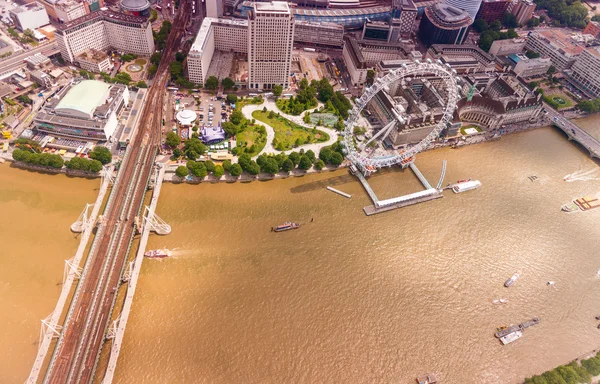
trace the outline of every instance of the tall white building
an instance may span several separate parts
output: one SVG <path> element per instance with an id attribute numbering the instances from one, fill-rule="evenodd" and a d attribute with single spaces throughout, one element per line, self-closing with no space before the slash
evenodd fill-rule
<path id="1" fill-rule="evenodd" d="M 600 97 L 600 53 L 597 47 L 589 47 L 579 56 L 572 67 L 572 72 L 568 74 L 571 80 L 576 84 L 578 88 L 591 97 Z"/>
<path id="2" fill-rule="evenodd" d="M 64 60 L 73 63 L 77 62 L 77 55 L 90 49 L 105 50 L 110 48 L 127 53 L 132 53 L 143 56 L 150 56 L 154 51 L 154 43 L 151 26 L 147 19 L 109 11 L 98 11 L 58 26 L 55 35 L 58 47 Z"/>
<path id="3" fill-rule="evenodd" d="M 54 9 L 58 20 L 63 23 L 72 21 L 87 14 L 85 7 L 83 2 L 79 2 L 74 0 L 61 0 L 54 5 Z"/>
<path id="4" fill-rule="evenodd" d="M 24 31 L 28 29 L 33 30 L 45 25 L 49 24 L 49 19 L 45 8 L 37 2 L 33 2 L 13 9 L 9 11 L 10 16 L 14 22 L 16 27 L 21 31 Z"/>
<path id="5" fill-rule="evenodd" d="M 248 66 L 249 70 L 248 77 L 248 88 L 253 89 L 272 89 L 274 85 L 282 85 L 284 89 L 289 87 L 289 83 L 294 35 L 294 19 L 287 2 L 272 1 L 270 2 L 256 2 L 253 6 L 253 10 L 248 13 Z"/>
<path id="6" fill-rule="evenodd" d="M 206 17 L 216 18 L 224 16 L 223 15 L 223 0 L 207 0 L 205 1 L 206 13 Z"/>

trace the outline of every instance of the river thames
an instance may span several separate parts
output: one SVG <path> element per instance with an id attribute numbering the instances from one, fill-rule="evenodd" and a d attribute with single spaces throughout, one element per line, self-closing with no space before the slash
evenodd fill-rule
<path id="1" fill-rule="evenodd" d="M 600 210 L 567 214 L 560 211 L 561 205 L 576 197 L 600 193 L 600 167 L 554 128 L 543 128 L 456 150 L 444 149 L 419 154 L 416 164 L 433 185 L 437 182 L 444 158 L 449 162 L 445 182 L 471 177 L 484 183 L 480 189 L 457 195 L 448 190 L 442 199 L 366 218 L 361 208 L 371 203 L 361 185 L 345 170 L 276 181 L 228 184 L 164 185 L 157 212 L 174 229 L 168 237 L 151 236 L 149 249 L 171 248 L 173 258 L 144 260 L 115 379 L 116 383 L 319 383 L 412 383 L 417 375 L 435 372 L 442 383 L 516 383 L 600 346 L 600 334 L 594 316 L 599 315 L 600 289 L 598 245 Z M 1 223 L 4 237 L 1 312 L 10 314 L 1 326 L 3 382 L 23 383 L 35 354 L 39 320 L 49 314 L 58 295 L 64 259 L 70 257 L 78 244 L 68 228 L 86 202 L 93 202 L 99 182 L 41 175 L 0 166 L 0 181 L 27 180 L 20 184 L 4 186 L 16 196 L 34 194 L 45 197 L 34 206 L 1 196 L 0 209 L 12 220 Z M 368 179 L 380 199 L 423 189 L 410 171 L 388 170 Z M 542 323 L 527 330 L 519 341 L 503 347 L 493 335 L 497 326 L 521 322 L 538 315 Z M 303 224 L 299 230 L 272 234 L 269 228 L 288 220 Z M 523 272 L 517 283 L 508 290 L 502 283 L 516 271 Z M 353 196 L 348 200 L 324 189 L 329 184 Z M 506 297 L 510 303 L 496 307 L 490 301 Z M 566 174 L 583 175 L 573 182 L 563 181 Z"/>

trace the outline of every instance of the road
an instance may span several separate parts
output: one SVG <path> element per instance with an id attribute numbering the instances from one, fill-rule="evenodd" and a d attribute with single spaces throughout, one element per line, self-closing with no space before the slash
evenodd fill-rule
<path id="1" fill-rule="evenodd" d="M 49 364 L 44 381 L 50 383 L 89 383 L 93 381 L 97 364 L 106 335 L 107 326 L 110 322 L 123 270 L 129 255 L 129 248 L 135 229 L 134 224 L 142 206 L 148 181 L 154 165 L 154 159 L 160 144 L 164 92 L 169 76 L 169 67 L 180 44 L 191 7 L 189 1 L 181 2 L 171 31 L 153 85 L 150 89 L 135 138 L 131 141 L 114 185 L 101 223 L 87 260 L 52 358 Z"/>
<path id="2" fill-rule="evenodd" d="M 44 55 L 49 56 L 53 54 L 58 53 L 58 48 L 56 43 L 45 43 L 35 48 L 12 55 L 0 61 L 0 79 L 6 74 L 17 70 L 26 66 L 24 60 L 28 57 L 33 55 L 37 53 L 41 53 Z"/>

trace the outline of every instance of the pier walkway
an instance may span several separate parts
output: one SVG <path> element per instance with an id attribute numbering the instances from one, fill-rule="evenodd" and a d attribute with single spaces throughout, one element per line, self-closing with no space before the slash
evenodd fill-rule
<path id="1" fill-rule="evenodd" d="M 413 161 L 409 163 L 409 166 L 414 173 L 423 185 L 425 189 L 431 189 L 433 188 L 414 163 L 414 161 Z"/>
<path id="2" fill-rule="evenodd" d="M 92 233 L 100 210 L 109 186 L 114 167 L 110 166 L 104 170 L 104 176 L 102 180 L 98 196 L 89 217 L 81 225 L 82 233 L 79 246 L 73 259 L 66 261 L 65 274 L 61 292 L 54 310 L 50 316 L 42 321 L 42 327 L 38 352 L 26 383 L 36 383 L 40 374 L 53 339 L 59 336 L 62 328 L 59 322 L 64 310 L 65 305 L 69 298 L 74 280 L 80 278 L 80 264 Z"/>
<path id="3" fill-rule="evenodd" d="M 578 142 L 582 146 L 589 152 L 590 156 L 600 159 L 600 142 L 577 125 L 564 117 L 558 112 L 544 102 L 544 107 L 552 121 L 554 125 L 563 131 L 567 135 L 568 139 Z"/>
<path id="4" fill-rule="evenodd" d="M 152 221 L 146 218 L 153 217 L 159 199 L 162 184 L 167 166 L 160 166 L 158 173 L 155 180 L 151 203 L 143 220 L 141 231 L 142 233 L 136 257 L 129 267 L 128 279 L 127 280 L 128 285 L 125 299 L 121 313 L 109 333 L 112 338 L 112 342 L 110 356 L 104 378 L 102 384 L 108 384 L 112 383 L 124 335 L 136 288 L 139 275 L 144 257 L 145 251 L 150 233 L 153 228 L 151 223 Z"/>

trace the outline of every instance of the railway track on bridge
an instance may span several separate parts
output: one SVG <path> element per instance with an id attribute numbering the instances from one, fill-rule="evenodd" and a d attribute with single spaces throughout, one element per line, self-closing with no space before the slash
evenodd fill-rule
<path id="1" fill-rule="evenodd" d="M 117 292 L 128 257 L 135 230 L 136 218 L 140 213 L 157 152 L 161 141 L 161 121 L 165 88 L 170 76 L 169 67 L 180 44 L 190 12 L 190 2 L 182 1 L 178 10 L 157 71 L 153 85 L 149 91 L 148 101 L 144 106 L 136 135 L 128 148 L 105 211 L 104 217 L 96 236 L 64 323 L 60 337 L 46 371 L 44 382 L 53 383 L 88 383 L 92 382 L 115 304 Z"/>

